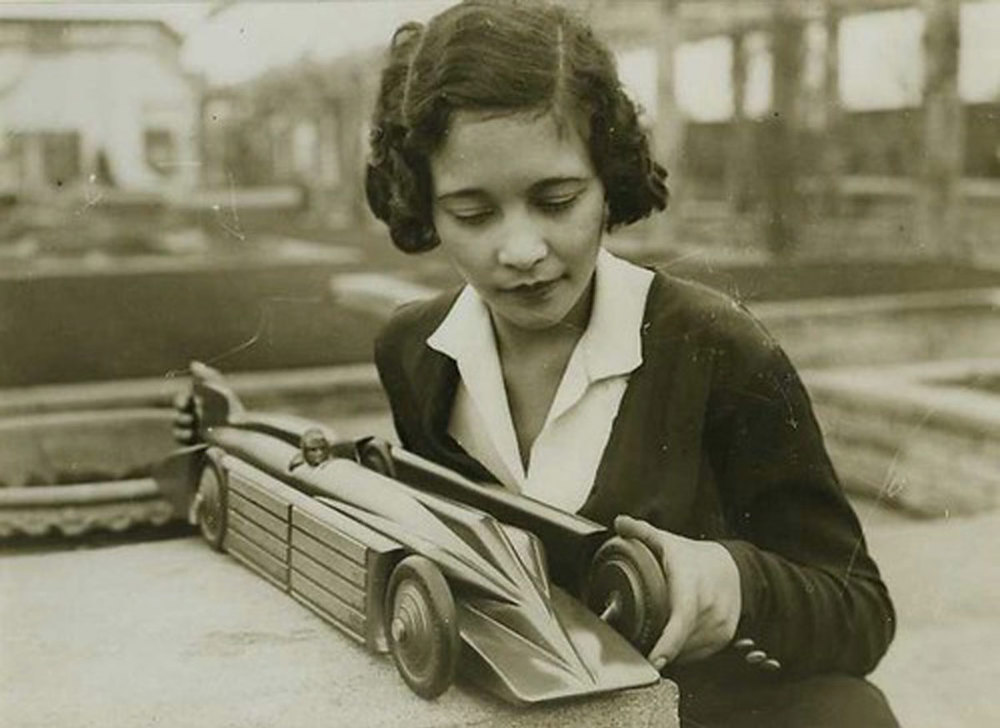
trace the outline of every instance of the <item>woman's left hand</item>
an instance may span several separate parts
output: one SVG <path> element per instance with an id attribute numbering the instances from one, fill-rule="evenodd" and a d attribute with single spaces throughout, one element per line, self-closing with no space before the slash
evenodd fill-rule
<path id="1" fill-rule="evenodd" d="M 726 549 L 720 543 L 688 539 L 654 527 L 647 522 L 622 515 L 615 519 L 615 529 L 621 537 L 637 539 L 647 546 L 658 559 L 666 575 L 671 607 L 671 613 L 663 632 L 647 657 L 659 671 L 668 663 L 693 661 L 709 656 L 727 646 L 734 638 L 741 611 L 740 579 L 736 563 Z"/>

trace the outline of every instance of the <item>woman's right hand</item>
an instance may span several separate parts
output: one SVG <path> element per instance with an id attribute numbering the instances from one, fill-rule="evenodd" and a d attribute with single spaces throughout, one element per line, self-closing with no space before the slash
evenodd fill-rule
<path id="1" fill-rule="evenodd" d="M 692 540 L 655 527 L 645 521 L 620 514 L 614 521 L 615 529 L 621 537 L 636 539 L 645 544 L 659 559 L 667 580 L 671 609 L 671 614 L 658 640 L 647 657 L 658 671 L 674 661 L 689 662 L 705 658 L 721 650 L 733 640 L 741 612 L 741 596 L 739 572 L 735 562 L 727 550 L 718 542 Z"/>
<path id="2" fill-rule="evenodd" d="M 197 420 L 195 401 L 193 394 L 190 390 L 184 390 L 176 395 L 173 401 L 174 413 L 172 430 L 174 438 L 181 445 L 190 445 L 198 442 L 198 434 L 199 424 Z"/>

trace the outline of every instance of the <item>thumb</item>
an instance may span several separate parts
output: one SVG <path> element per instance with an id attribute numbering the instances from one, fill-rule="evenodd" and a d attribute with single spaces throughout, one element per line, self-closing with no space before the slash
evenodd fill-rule
<path id="1" fill-rule="evenodd" d="M 662 555 L 662 532 L 644 520 L 638 519 L 625 515 L 618 515 L 614 521 L 614 528 L 618 535 L 624 538 L 637 539 L 654 552 L 658 557 Z"/>

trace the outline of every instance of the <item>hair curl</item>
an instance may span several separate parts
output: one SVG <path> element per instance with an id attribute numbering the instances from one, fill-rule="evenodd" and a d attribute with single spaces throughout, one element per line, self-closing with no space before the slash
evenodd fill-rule
<path id="1" fill-rule="evenodd" d="M 428 24 L 406 23 L 394 33 L 382 77 L 373 119 L 365 183 L 368 205 L 376 217 L 387 224 L 394 244 L 404 252 L 415 253 L 432 249 L 439 241 L 432 219 L 432 182 L 428 158 L 443 143 L 453 113 L 459 110 L 552 113 L 576 123 L 587 142 L 593 165 L 604 186 L 608 211 L 605 226 L 609 231 L 664 209 L 667 203 L 666 170 L 651 158 L 648 136 L 639 123 L 636 107 L 622 88 L 611 53 L 586 25 L 562 6 L 512 1 L 466 0 L 433 18 Z"/>

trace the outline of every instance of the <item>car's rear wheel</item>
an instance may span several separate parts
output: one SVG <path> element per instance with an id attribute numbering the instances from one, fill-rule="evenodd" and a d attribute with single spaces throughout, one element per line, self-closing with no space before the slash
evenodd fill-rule
<path id="1" fill-rule="evenodd" d="M 201 473 L 196 494 L 195 513 L 197 524 L 203 537 L 214 549 L 222 551 L 227 525 L 227 494 L 224 474 L 221 469 L 212 459 L 208 459 Z"/>
<path id="2" fill-rule="evenodd" d="M 386 594 L 385 623 L 390 651 L 399 673 L 410 688 L 421 697 L 432 699 L 444 692 L 453 683 L 460 647 L 454 600 L 449 587 L 439 569 L 427 558 L 413 554 L 401 561 L 391 574 Z"/>
<path id="3" fill-rule="evenodd" d="M 670 613 L 669 595 L 665 574 L 655 555 L 640 541 L 615 536 L 604 543 L 595 554 L 584 591 L 584 602 L 644 654 L 648 653 L 662 632 Z"/>

